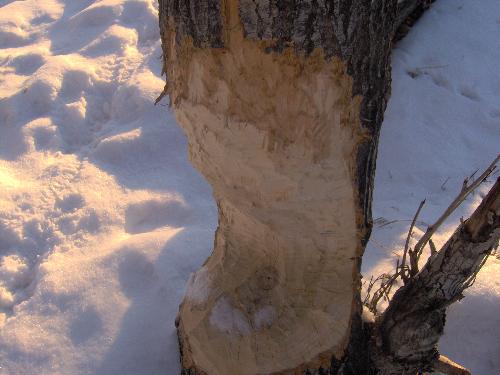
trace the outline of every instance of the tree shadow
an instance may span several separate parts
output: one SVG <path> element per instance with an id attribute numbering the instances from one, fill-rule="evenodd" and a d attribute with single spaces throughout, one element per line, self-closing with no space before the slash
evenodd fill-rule
<path id="1" fill-rule="evenodd" d="M 152 191 L 164 191 L 181 192 L 187 201 L 212 201 L 212 194 L 210 186 L 188 160 L 187 140 L 182 131 L 164 107 L 156 107 L 146 112 L 139 121 L 124 122 L 122 127 L 117 127 L 107 138 L 102 138 L 89 155 L 88 160 L 101 169 L 114 176 L 120 184 L 130 189 L 148 189 Z M 153 106 L 152 102 L 147 104 Z"/>
<path id="2" fill-rule="evenodd" d="M 146 374 L 150 375 L 161 374 L 180 374 L 178 343 L 174 323 L 178 308 L 184 294 L 185 286 L 190 274 L 200 267 L 211 249 L 202 244 L 212 243 L 213 231 L 198 227 L 189 227 L 182 230 L 165 244 L 156 259 L 152 261 L 136 250 L 124 249 L 116 253 L 119 258 L 119 280 L 122 291 L 130 300 L 131 305 L 123 317 L 119 333 L 94 374 L 99 375 L 109 375 L 113 374 L 128 375 Z"/>
<path id="3" fill-rule="evenodd" d="M 500 316 L 494 313 L 500 311 L 500 298 L 495 298 L 486 294 L 473 294 L 466 292 L 463 300 L 452 305 L 448 310 L 444 336 L 440 339 L 439 347 L 442 352 L 450 358 L 459 359 L 461 364 L 471 369 L 473 374 L 489 374 L 494 369 L 500 368 L 500 358 L 497 353 L 500 353 L 500 342 L 498 339 L 498 327 L 500 324 Z M 477 337 L 481 337 L 481 342 L 477 342 Z"/>

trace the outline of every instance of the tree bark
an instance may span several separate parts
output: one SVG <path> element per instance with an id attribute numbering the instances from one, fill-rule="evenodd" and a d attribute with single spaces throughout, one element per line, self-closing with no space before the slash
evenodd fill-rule
<path id="1" fill-rule="evenodd" d="M 425 266 L 415 278 L 411 279 L 407 285 L 396 292 L 380 321 L 375 339 L 378 354 L 375 356 L 378 367 L 391 374 L 414 373 L 418 370 L 427 370 L 435 359 L 439 357 L 436 347 L 445 325 L 446 307 L 463 298 L 463 291 L 473 283 L 477 274 L 494 247 L 498 246 L 500 235 L 500 178 L 494 186 L 469 219 L 461 225 L 438 253 L 430 258 Z"/>
<path id="2" fill-rule="evenodd" d="M 397 41 L 405 37 L 410 29 L 414 24 L 430 6 L 435 0 L 398 0 L 397 19 L 396 17 L 395 26 L 396 32 L 394 36 L 394 40 Z"/>
<path id="3" fill-rule="evenodd" d="M 362 337 L 360 317 L 360 262 L 371 228 L 371 202 L 378 136 L 390 85 L 389 59 L 396 5 L 395 1 L 278 1 L 228 0 L 178 1 L 160 1 L 160 22 L 166 65 L 168 92 L 178 120 L 188 136 L 191 161 L 212 185 L 219 212 L 219 223 L 212 256 L 192 278 L 178 317 L 178 328 L 184 372 L 191 374 L 285 374 L 313 372 L 340 366 L 348 351 L 351 335 Z"/>
<path id="4" fill-rule="evenodd" d="M 398 7 L 396 23 L 396 27 L 399 27 L 409 17 L 416 11 L 422 12 L 428 5 L 436 0 L 398 0 Z"/>
<path id="5" fill-rule="evenodd" d="M 322 374 L 364 375 L 380 372 L 376 360 L 384 370 L 395 348 L 373 345 L 372 328 L 361 321 L 360 280 L 361 259 L 371 231 L 371 205 L 378 137 L 390 89 L 390 49 L 397 18 L 397 0 L 303 0 L 160 0 L 160 26 L 168 93 L 177 118 L 187 135 L 191 160 L 212 186 L 218 208 L 219 222 L 212 254 L 201 269 L 192 276 L 177 321 L 183 373 L 191 375 Z M 385 338 L 389 326 L 380 326 L 377 331 Z"/>

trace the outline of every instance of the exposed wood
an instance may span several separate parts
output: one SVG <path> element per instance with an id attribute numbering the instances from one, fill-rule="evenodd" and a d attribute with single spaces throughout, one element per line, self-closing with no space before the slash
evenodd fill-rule
<path id="1" fill-rule="evenodd" d="M 424 199 L 419 205 L 419 206 L 413 219 L 406 239 L 400 268 L 401 268 L 401 277 L 405 285 L 408 282 L 409 278 L 405 269 L 406 265 L 406 259 L 408 255 L 411 250 L 409 246 L 410 240 L 412 236 L 414 226 L 417 220 L 421 210 L 425 203 Z"/>
<path id="2" fill-rule="evenodd" d="M 446 375 L 471 375 L 470 371 L 462 366 L 454 362 L 445 356 L 441 355 L 432 364 L 434 370 Z"/>
<path id="3" fill-rule="evenodd" d="M 390 49 L 398 19 L 397 0 L 303 0 L 160 0 L 160 26 L 167 84 L 163 94 L 168 94 L 177 118 L 188 137 L 191 161 L 211 184 L 218 207 L 219 222 L 212 255 L 191 278 L 177 321 L 183 375 L 255 375 L 259 374 L 362 375 L 414 374 L 444 365 L 435 347 L 443 331 L 446 306 L 462 297 L 462 291 L 471 284 L 499 235 L 498 183 L 471 218 L 461 226 L 440 252 L 434 253 L 424 269 L 399 290 L 384 315 L 374 324 L 361 321 L 360 276 L 361 258 L 371 230 L 371 204 L 378 137 L 390 88 Z"/>
<path id="4" fill-rule="evenodd" d="M 192 278 L 179 314 L 178 329 L 185 374 L 275 374 L 336 372 L 342 367 L 342 372 L 360 375 L 366 372 L 368 358 L 359 361 L 359 348 L 368 343 L 360 317 L 360 262 L 371 228 L 371 201 L 378 136 L 390 85 L 389 59 L 396 1 L 242 1 L 230 0 L 221 3 L 220 28 L 209 23 L 199 10 L 217 7 L 214 1 L 199 1 L 199 9 L 173 1 L 160 1 L 160 23 L 166 66 L 168 92 L 178 120 L 188 136 L 191 160 L 212 185 L 219 210 L 219 224 L 212 256 Z M 206 25 L 199 29 L 188 19 L 191 15 Z M 205 32 L 218 33 L 218 37 L 204 35 Z"/>

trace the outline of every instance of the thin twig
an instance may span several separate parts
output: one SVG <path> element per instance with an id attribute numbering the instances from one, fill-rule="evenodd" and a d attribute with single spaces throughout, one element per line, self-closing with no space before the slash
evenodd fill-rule
<path id="1" fill-rule="evenodd" d="M 500 153 L 482 174 L 476 179 L 472 180 L 477 171 L 476 171 L 470 176 L 464 180 L 461 190 L 457 196 L 435 223 L 429 226 L 424 234 L 416 244 L 413 251 L 418 258 L 420 257 L 424 248 L 430 239 L 447 218 L 452 214 L 471 193 L 485 181 L 496 168 L 496 165 L 500 159 Z M 418 267 L 415 269 L 411 269 L 411 276 L 415 276 L 418 271 Z"/>
<path id="2" fill-rule="evenodd" d="M 446 190 L 445 187 L 446 183 L 448 182 L 450 178 L 448 176 L 445 181 L 443 183 L 440 188 L 442 188 L 440 189 L 444 191 Z"/>
<path id="3" fill-rule="evenodd" d="M 381 299 L 389 301 L 392 288 L 400 276 L 405 284 L 419 272 L 418 265 L 424 247 L 429 244 L 431 256 L 435 256 L 438 252 L 434 243 L 431 237 L 441 225 L 471 193 L 495 171 L 496 165 L 500 159 L 500 155 L 498 155 L 485 171 L 478 178 L 473 181 L 476 171 L 464 180 L 461 191 L 441 216 L 434 224 L 429 226 L 424 234 L 412 250 L 409 245 L 415 224 L 426 200 L 421 202 L 411 223 L 406 240 L 402 259 L 401 263 L 397 260 L 395 271 L 391 274 L 383 274 L 374 279 L 372 275 L 367 288 L 367 293 L 363 301 L 363 305 L 367 307 L 374 315 L 378 315 L 377 307 Z M 478 264 L 477 271 L 466 280 L 464 289 L 473 284 L 477 276 L 477 272 L 485 263 L 487 256 Z M 372 293 L 377 283 L 380 283 L 377 289 Z M 408 256 L 410 263 L 409 267 L 406 263 Z"/>
<path id="4" fill-rule="evenodd" d="M 402 259 L 401 264 L 401 276 L 405 285 L 408 281 L 409 279 L 404 270 L 406 264 L 406 260 L 409 249 L 409 244 L 411 237 L 413 233 L 413 229 L 420 213 L 420 212 L 426 201 L 425 199 L 421 201 L 414 217 L 410 226 L 406 240 Z"/>
<path id="5" fill-rule="evenodd" d="M 157 105 L 167 94 L 168 96 L 168 84 L 165 84 L 163 91 L 161 93 L 155 101 L 154 105 Z"/>
<path id="6" fill-rule="evenodd" d="M 437 254 L 437 250 L 435 245 L 433 241 L 431 240 L 433 239 L 429 239 L 429 244 L 431 252 L 431 256 L 435 256 L 433 255 Z"/>

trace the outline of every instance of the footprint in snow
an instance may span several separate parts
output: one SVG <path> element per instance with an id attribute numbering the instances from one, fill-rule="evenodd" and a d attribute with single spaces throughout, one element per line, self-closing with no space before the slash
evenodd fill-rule
<path id="1" fill-rule="evenodd" d="M 5 31 L 0 31 L 0 48 L 15 48 L 22 47 L 28 45 L 32 42 L 31 38 L 13 32 Z"/>
<path id="2" fill-rule="evenodd" d="M 490 117 L 495 118 L 493 119 L 497 119 L 500 118 L 500 109 L 494 109 L 489 112 Z"/>
<path id="3" fill-rule="evenodd" d="M 77 193 L 72 193 L 57 201 L 56 204 L 56 208 L 60 209 L 62 212 L 66 213 L 73 212 L 81 208 L 85 205 L 85 201 L 82 195 Z"/>
<path id="4" fill-rule="evenodd" d="M 133 297 L 138 293 L 142 294 L 144 290 L 149 289 L 157 278 L 154 264 L 142 254 L 136 251 L 128 249 L 126 249 L 120 253 L 120 262 L 118 268 L 118 276 L 123 292 L 129 297 Z"/>
<path id="5" fill-rule="evenodd" d="M 25 76 L 31 75 L 37 71 L 45 62 L 45 60 L 42 55 L 34 53 L 23 55 L 17 57 L 12 60 L 9 64 L 11 66 L 15 69 L 16 74 L 23 75 L 27 75 Z"/>
<path id="6" fill-rule="evenodd" d="M 71 322 L 70 327 L 70 339 L 74 345 L 79 345 L 83 344 L 96 335 L 102 331 L 103 323 L 101 318 L 98 312 L 92 307 L 88 307 L 79 313 L 75 314 L 76 318 Z"/>
<path id="7" fill-rule="evenodd" d="M 64 101 L 70 102 L 79 100 L 85 90 L 91 85 L 91 81 L 90 76 L 87 72 L 80 70 L 70 70 L 65 72 L 62 80 L 61 89 L 58 95 L 66 100 Z"/>
<path id="8" fill-rule="evenodd" d="M 175 201 L 148 200 L 143 202 L 129 205 L 126 210 L 125 215 L 126 222 L 125 229 L 128 233 L 136 234 L 151 231 L 164 226 L 175 227 L 181 227 L 185 225 L 190 221 L 191 215 L 191 210 L 185 204 Z"/>
<path id="9" fill-rule="evenodd" d="M 476 101 L 480 101 L 480 97 L 478 93 L 472 88 L 469 86 L 464 85 L 460 87 L 460 94 L 465 97 L 471 100 Z"/>

